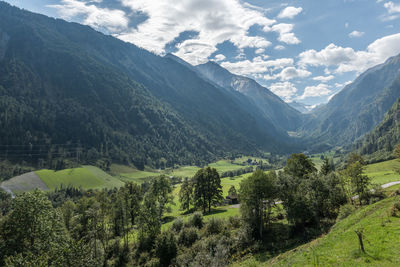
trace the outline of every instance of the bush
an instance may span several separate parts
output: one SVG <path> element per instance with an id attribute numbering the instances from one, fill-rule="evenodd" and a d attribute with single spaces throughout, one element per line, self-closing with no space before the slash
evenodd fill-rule
<path id="1" fill-rule="evenodd" d="M 241 225 L 241 220 L 239 216 L 230 216 L 229 219 L 229 223 L 231 227 L 231 228 L 235 229 L 240 227 Z"/>
<path id="2" fill-rule="evenodd" d="M 347 217 L 355 211 L 356 209 L 353 205 L 349 204 L 347 204 L 342 206 L 341 205 L 339 212 L 337 219 L 337 220 L 341 220 Z"/>
<path id="3" fill-rule="evenodd" d="M 173 230 L 177 233 L 179 233 L 183 227 L 184 223 L 183 219 L 182 218 L 178 218 L 174 220 L 172 226 L 171 225 L 172 230 Z"/>
<path id="4" fill-rule="evenodd" d="M 206 229 L 206 234 L 209 235 L 217 234 L 221 233 L 224 227 L 224 220 L 219 219 L 215 218 L 211 218 L 207 223 L 205 227 Z"/>
<path id="5" fill-rule="evenodd" d="M 198 232 L 197 228 L 193 227 L 189 227 L 191 228 L 183 228 L 178 237 L 178 244 L 186 247 L 190 247 L 193 244 L 199 239 Z"/>
<path id="6" fill-rule="evenodd" d="M 391 215 L 395 217 L 400 217 L 400 200 L 398 200 L 398 201 L 394 203 L 391 209 Z"/>
<path id="7" fill-rule="evenodd" d="M 203 222 L 203 216 L 201 212 L 196 212 L 189 218 L 188 223 L 189 227 L 198 227 L 196 228 L 200 229 L 202 228 L 204 223 Z"/>

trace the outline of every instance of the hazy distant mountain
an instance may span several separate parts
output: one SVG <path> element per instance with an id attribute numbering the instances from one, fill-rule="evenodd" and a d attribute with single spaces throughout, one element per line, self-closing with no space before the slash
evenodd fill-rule
<path id="1" fill-rule="evenodd" d="M 294 101 L 287 104 L 291 105 L 290 106 L 302 113 L 307 113 L 311 112 L 314 107 L 314 106 L 304 104 L 299 102 Z"/>
<path id="2" fill-rule="evenodd" d="M 195 67 L 203 76 L 229 91 L 239 92 L 243 96 L 250 100 L 252 104 L 256 106 L 265 118 L 273 123 L 275 127 L 287 131 L 292 131 L 297 129 L 302 123 L 302 115 L 296 110 L 290 106 L 281 99 L 266 88 L 262 86 L 252 79 L 245 77 L 233 74 L 216 63 L 211 61 L 209 62 Z"/>
<path id="3" fill-rule="evenodd" d="M 35 152 L 39 144 L 77 144 L 89 152 L 88 157 L 109 157 L 119 161 L 158 164 L 166 159 L 170 163 L 199 163 L 233 153 L 253 153 L 260 150 L 275 151 L 288 151 L 287 136 L 281 134 L 271 122 L 244 108 L 243 101 L 221 88 L 204 79 L 190 67 L 169 58 L 160 57 L 133 45 L 95 31 L 89 27 L 28 12 L 0 2 L 0 124 L 0 144 L 26 145 Z M 47 159 L 46 151 L 39 150 L 37 158 Z"/>
<path id="4" fill-rule="evenodd" d="M 389 59 L 383 64 L 373 67 L 362 74 L 352 83 L 348 85 L 340 92 L 331 99 L 327 104 L 314 109 L 309 117 L 303 127 L 304 135 L 308 137 L 311 143 L 316 144 L 326 144 L 332 146 L 350 144 L 359 137 L 373 129 L 383 118 L 385 114 L 392 106 L 396 100 L 400 95 L 400 87 L 399 83 L 400 71 L 400 55 Z"/>

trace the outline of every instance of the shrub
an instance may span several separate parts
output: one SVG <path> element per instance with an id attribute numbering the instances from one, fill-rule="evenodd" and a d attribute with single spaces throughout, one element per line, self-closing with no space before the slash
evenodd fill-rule
<path id="1" fill-rule="evenodd" d="M 184 223 L 183 219 L 182 218 L 178 218 L 174 220 L 172 226 L 171 225 L 172 230 L 173 230 L 177 233 L 179 233 L 183 227 Z"/>
<path id="2" fill-rule="evenodd" d="M 202 228 L 204 223 L 203 222 L 203 216 L 201 212 L 196 212 L 189 218 L 188 223 L 188 225 L 191 227 L 198 227 L 196 228 L 200 229 Z"/>
<path id="3" fill-rule="evenodd" d="M 183 228 L 178 237 L 178 244 L 181 245 L 188 247 L 192 246 L 192 244 L 193 244 L 199 239 L 198 232 L 197 228 L 193 227 L 188 227 L 190 228 Z"/>
<path id="4" fill-rule="evenodd" d="M 239 216 L 230 216 L 229 219 L 229 223 L 232 229 L 233 228 L 235 229 L 240 227 L 241 225 L 241 220 Z"/>
<path id="5" fill-rule="evenodd" d="M 349 204 L 347 204 L 342 206 L 341 205 L 339 212 L 337 219 L 337 220 L 341 220 L 347 217 L 355 211 L 356 209 L 353 205 Z"/>
<path id="6" fill-rule="evenodd" d="M 224 220 L 219 219 L 215 218 L 211 218 L 207 223 L 205 227 L 206 229 L 206 234 L 209 235 L 217 234 L 221 233 L 224 227 Z"/>
<path id="7" fill-rule="evenodd" d="M 391 215 L 395 217 L 400 217 L 400 200 L 398 200 L 398 201 L 394 203 L 391 209 Z"/>

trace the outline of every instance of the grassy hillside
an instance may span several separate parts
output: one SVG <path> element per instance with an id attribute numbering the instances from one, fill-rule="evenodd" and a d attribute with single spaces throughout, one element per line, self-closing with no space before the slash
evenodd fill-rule
<path id="1" fill-rule="evenodd" d="M 383 184 L 395 181 L 400 181 L 400 174 L 396 172 L 396 170 L 400 170 L 400 160 L 388 160 L 390 161 L 386 161 L 378 163 L 367 165 L 365 168 L 365 173 L 371 178 L 371 182 L 377 184 Z"/>
<path id="2" fill-rule="evenodd" d="M 92 166 L 82 166 L 84 167 L 68 169 L 58 171 L 48 170 L 47 169 L 41 170 L 35 172 L 41 179 L 46 185 L 50 189 L 54 189 L 63 185 L 65 186 L 70 185 L 77 187 L 81 187 L 84 189 L 90 189 L 111 188 L 123 186 L 123 182 L 116 178 L 111 176 L 100 169 L 96 167 Z"/>
<path id="3" fill-rule="evenodd" d="M 262 256 L 261 254 L 235 265 L 238 266 L 400 266 L 400 255 L 398 252 L 400 249 L 400 218 L 391 216 L 391 208 L 396 201 L 400 201 L 400 196 L 393 196 L 371 205 L 361 208 L 346 218 L 338 222 L 328 234 L 269 260 Z M 355 230 L 364 228 L 364 243 L 366 254 L 361 253 L 359 249 L 358 239 Z M 389 189 L 390 192 L 400 187 L 397 186 Z"/>

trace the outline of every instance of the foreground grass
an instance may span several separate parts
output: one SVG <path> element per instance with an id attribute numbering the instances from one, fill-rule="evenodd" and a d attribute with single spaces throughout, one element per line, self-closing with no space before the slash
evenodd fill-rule
<path id="1" fill-rule="evenodd" d="M 377 184 L 383 184 L 395 181 L 400 181 L 400 174 L 396 173 L 396 169 L 400 170 L 400 160 L 396 159 L 395 160 L 391 160 L 373 164 L 370 164 L 365 167 L 365 174 L 371 178 L 371 182 Z"/>
<path id="2" fill-rule="evenodd" d="M 278 256 L 269 260 L 261 255 L 252 258 L 235 265 L 240 266 L 368 266 L 400 266 L 400 229 L 400 218 L 391 216 L 390 211 L 395 201 L 400 201 L 400 196 L 388 198 L 372 205 L 361 208 L 348 217 L 337 223 L 327 235 Z M 357 236 L 354 231 L 360 228 L 364 229 L 364 243 L 366 254 L 360 252 Z"/>
<path id="3" fill-rule="evenodd" d="M 93 166 L 84 166 L 78 168 L 66 169 L 58 171 L 49 170 L 45 169 L 41 170 L 35 172 L 46 185 L 50 189 L 54 189 L 62 185 L 66 186 L 70 185 L 76 187 L 80 187 L 84 189 L 95 189 L 120 187 L 124 183 L 117 178 L 110 175 L 98 168 Z"/>

